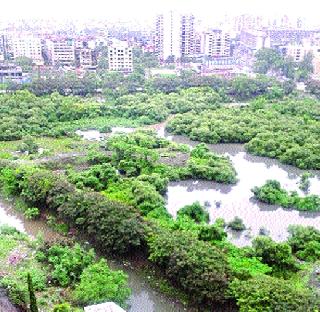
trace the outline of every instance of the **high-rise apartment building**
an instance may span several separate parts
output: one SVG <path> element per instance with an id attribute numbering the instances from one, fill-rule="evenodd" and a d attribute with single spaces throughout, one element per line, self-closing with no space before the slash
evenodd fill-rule
<path id="1" fill-rule="evenodd" d="M 0 33 L 0 61 L 6 60 L 7 58 L 7 47 L 6 40 L 7 42 L 6 36 Z"/>
<path id="2" fill-rule="evenodd" d="M 194 55 L 196 52 L 196 46 L 195 25 L 195 19 L 193 15 L 182 15 L 181 18 L 180 40 L 180 51 L 181 57 L 184 57 Z"/>
<path id="3" fill-rule="evenodd" d="M 180 23 L 181 21 L 176 13 L 172 11 L 165 14 L 158 15 L 156 19 L 155 34 L 155 39 L 154 37 L 155 45 L 155 50 L 160 60 L 165 60 L 169 57 L 173 57 L 178 58 L 181 56 L 180 46 L 181 38 L 181 30 Z"/>
<path id="4" fill-rule="evenodd" d="M 109 70 L 112 71 L 118 71 L 126 73 L 128 73 L 132 72 L 133 68 L 133 63 L 132 48 L 128 46 L 128 43 L 123 41 L 118 41 L 114 40 L 113 44 L 108 48 L 108 58 Z"/>
<path id="5" fill-rule="evenodd" d="M 42 50 L 41 39 L 30 36 L 24 37 L 26 36 L 15 36 L 10 38 L 11 48 L 12 46 L 13 57 L 15 58 L 23 56 L 30 58 L 35 61 L 40 61 L 43 59 L 42 56 Z"/>
<path id="6" fill-rule="evenodd" d="M 204 55 L 211 57 L 229 57 L 230 55 L 230 49 L 231 43 L 230 38 L 230 34 L 221 30 L 212 30 L 212 31 L 204 33 L 203 35 L 202 44 L 202 51 Z"/>

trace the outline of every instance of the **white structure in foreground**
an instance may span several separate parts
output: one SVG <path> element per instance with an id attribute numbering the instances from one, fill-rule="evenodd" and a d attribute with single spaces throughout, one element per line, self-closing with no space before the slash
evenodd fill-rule
<path id="1" fill-rule="evenodd" d="M 105 303 L 99 304 L 85 307 L 84 310 L 86 312 L 127 312 L 113 302 L 107 302 Z"/>

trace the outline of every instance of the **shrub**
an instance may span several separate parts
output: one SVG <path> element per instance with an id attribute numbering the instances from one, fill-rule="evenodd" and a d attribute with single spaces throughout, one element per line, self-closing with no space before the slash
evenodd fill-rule
<path id="1" fill-rule="evenodd" d="M 297 225 L 291 225 L 288 229 L 289 234 L 288 243 L 292 248 L 293 252 L 297 255 L 297 257 L 303 260 L 313 261 L 316 256 L 319 252 L 320 236 L 320 231 L 310 226 L 306 227 L 301 226 Z"/>
<path id="2" fill-rule="evenodd" d="M 270 204 L 277 204 L 284 207 L 289 207 L 294 208 L 298 210 L 305 211 L 320 211 L 320 197 L 316 195 L 310 195 L 303 197 L 299 197 L 297 193 L 295 192 L 288 193 L 286 190 L 282 189 L 280 183 L 274 180 L 269 180 L 262 186 L 253 188 L 252 191 L 257 199 L 263 202 Z"/>
<path id="3" fill-rule="evenodd" d="M 54 245 L 47 249 L 47 247 L 42 248 L 41 251 L 45 254 L 46 258 L 45 262 L 47 262 L 52 268 L 52 277 L 55 282 L 59 285 L 65 287 L 77 282 L 84 268 L 93 263 L 95 256 L 93 249 L 87 251 L 82 248 L 79 244 L 75 244 L 73 247 L 67 246 L 58 245 Z M 36 258 L 43 259 L 43 256 L 41 254 Z"/>
<path id="4" fill-rule="evenodd" d="M 288 312 L 312 312 L 316 311 L 319 303 L 318 299 L 313 296 L 311 291 L 307 289 L 299 289 L 293 284 L 288 281 L 264 275 L 260 275 L 246 281 L 234 280 L 230 286 L 231 292 L 236 299 L 240 310 L 240 312 L 254 311 L 259 312 L 271 311 Z"/>
<path id="5" fill-rule="evenodd" d="M 46 200 L 48 196 L 49 192 L 55 184 L 57 180 L 56 176 L 49 171 L 38 169 L 34 169 L 30 168 L 23 176 L 23 180 L 20 184 L 21 190 L 21 194 L 30 204 L 42 207 L 46 206 Z"/>
<path id="6" fill-rule="evenodd" d="M 105 163 L 101 165 L 95 165 L 86 170 L 79 173 L 74 172 L 69 175 L 70 181 L 80 188 L 87 187 L 94 189 L 92 190 L 100 191 L 107 188 L 109 184 L 118 180 L 118 175 L 116 169 L 109 164 Z"/>
<path id="7" fill-rule="evenodd" d="M 176 231 L 172 232 L 161 231 L 151 235 L 148 240 L 150 256 L 150 260 L 158 264 L 164 271 L 168 278 L 179 285 L 182 289 L 188 293 L 193 301 L 199 303 L 220 302 L 225 300 L 227 287 L 230 276 L 230 270 L 225 255 L 218 249 L 214 246 L 206 242 L 200 241 L 192 236 L 188 232 Z"/>
<path id="8" fill-rule="evenodd" d="M 140 181 L 144 181 L 149 183 L 155 187 L 158 193 L 159 192 L 161 194 L 165 194 L 165 193 L 167 190 L 167 188 L 169 180 L 168 178 L 162 178 L 160 174 L 154 173 L 153 173 L 149 175 L 140 175 L 137 179 Z"/>
<path id="9" fill-rule="evenodd" d="M 40 212 L 38 208 L 28 208 L 24 211 L 24 215 L 26 219 L 31 220 L 38 218 L 40 216 Z"/>
<path id="10" fill-rule="evenodd" d="M 29 154 L 36 154 L 38 151 L 39 147 L 35 142 L 33 138 L 29 136 L 28 136 L 24 138 L 22 142 L 18 147 L 18 149 L 22 152 L 27 152 Z"/>
<path id="11" fill-rule="evenodd" d="M 74 297 L 78 304 L 83 305 L 95 304 L 108 301 L 112 301 L 117 303 L 122 306 L 124 305 L 130 294 L 130 290 L 127 286 L 128 278 L 122 271 L 111 271 L 104 259 L 85 268 L 80 278 L 80 283 L 75 288 L 74 293 Z"/>
<path id="12" fill-rule="evenodd" d="M 53 308 L 53 311 L 51 312 L 70 312 L 72 311 L 71 308 L 70 304 L 66 303 L 62 303 L 62 304 L 55 305 Z"/>
<path id="13" fill-rule="evenodd" d="M 1 225 L 0 228 L 0 234 L 3 235 L 13 235 L 21 233 L 14 227 L 13 227 L 6 225 Z"/>
<path id="14" fill-rule="evenodd" d="M 11 302 L 16 305 L 26 309 L 29 301 L 29 294 L 27 285 L 26 281 L 23 283 L 17 281 L 7 277 L 1 279 L 0 285 L 7 290 L 8 296 L 9 297 Z"/>
<path id="15" fill-rule="evenodd" d="M 71 194 L 69 194 L 63 205 L 60 206 L 58 210 L 60 216 L 72 225 L 82 230 L 90 236 L 96 242 L 110 251 L 124 253 L 131 251 L 141 246 L 144 240 L 145 227 L 142 219 L 135 209 L 127 205 L 117 202 L 108 200 L 100 194 L 91 192 L 78 191 Z"/>
<path id="16" fill-rule="evenodd" d="M 27 277 L 28 285 L 28 289 L 30 301 L 30 312 L 37 312 L 39 311 L 37 306 L 37 302 L 33 287 L 32 279 L 30 273 L 28 273 Z"/>
<path id="17" fill-rule="evenodd" d="M 210 225 L 203 225 L 200 227 L 199 234 L 198 236 L 199 240 L 208 241 L 221 241 L 227 237 L 227 233 L 224 231 L 224 227 L 219 225 L 219 224 L 214 223 L 216 224 Z"/>
<path id="18" fill-rule="evenodd" d="M 181 216 L 187 216 L 191 218 L 193 220 L 198 223 L 205 222 L 205 223 L 209 222 L 209 214 L 205 209 L 199 202 L 196 202 L 190 205 L 187 205 L 178 210 L 178 214 L 177 212 L 178 217 Z"/>
<path id="19" fill-rule="evenodd" d="M 244 224 L 242 219 L 236 216 L 233 220 L 228 223 L 228 227 L 235 231 L 244 231 L 246 228 L 245 224 Z"/>
<path id="20" fill-rule="evenodd" d="M 259 236 L 252 241 L 252 247 L 254 251 L 254 255 L 261 258 L 263 263 L 265 263 L 269 265 L 275 269 L 275 271 L 282 271 L 283 274 L 286 271 L 297 271 L 297 267 L 296 262 L 292 254 L 292 250 L 289 244 L 285 243 L 278 243 L 274 242 L 271 238 L 264 236 Z"/>

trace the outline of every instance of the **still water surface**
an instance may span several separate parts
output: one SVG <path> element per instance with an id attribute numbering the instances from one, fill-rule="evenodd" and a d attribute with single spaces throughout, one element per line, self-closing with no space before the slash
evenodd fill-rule
<path id="1" fill-rule="evenodd" d="M 166 197 L 168 210 L 174 217 L 178 210 L 185 205 L 198 201 L 203 204 L 209 204 L 208 210 L 210 215 L 211 222 L 220 217 L 224 218 L 228 222 L 236 216 L 241 217 L 249 230 L 240 234 L 228 233 L 231 240 L 241 246 L 250 244 L 251 238 L 257 235 L 261 227 L 267 228 L 272 238 L 279 241 L 286 239 L 288 225 L 292 224 L 311 225 L 320 229 L 320 213 L 309 213 L 283 209 L 279 207 L 258 203 L 252 197 L 251 189 L 255 186 L 261 186 L 267 179 L 277 179 L 285 189 L 303 194 L 298 187 L 299 178 L 303 171 L 293 167 L 284 165 L 278 161 L 262 157 L 253 156 L 245 152 L 243 145 L 237 144 L 208 145 L 212 151 L 230 157 L 238 175 L 238 182 L 233 185 L 226 185 L 212 182 L 192 180 L 170 183 Z M 182 307 L 149 287 L 145 278 L 131 266 L 112 261 L 110 265 L 115 269 L 123 269 L 129 276 L 129 285 L 132 289 L 129 312 L 174 312 L 187 311 Z M 53 231 L 42 221 L 27 221 L 20 215 L 12 210 L 9 204 L 4 201 L 0 201 L 0 224 L 8 224 L 35 237 L 40 230 L 48 240 L 54 238 L 58 235 Z M 172 136 L 165 132 L 163 123 L 157 127 L 153 127 L 161 137 L 165 137 L 178 143 L 184 143 L 194 147 L 197 143 L 181 136 Z M 320 195 L 320 175 L 319 170 L 311 180 L 310 194 Z M 78 132 L 84 139 L 99 140 L 104 136 L 95 130 Z M 131 128 L 117 127 L 112 129 L 112 133 L 135 131 Z"/>
<path id="2" fill-rule="evenodd" d="M 283 165 L 279 161 L 263 157 L 253 156 L 245 152 L 243 144 L 218 144 L 216 145 L 208 145 L 211 150 L 219 154 L 228 156 L 232 162 L 237 172 L 238 182 L 233 185 L 226 185 L 214 182 L 191 180 L 173 183 L 170 183 L 167 194 L 167 209 L 174 217 L 178 210 L 185 205 L 198 201 L 203 204 L 210 204 L 208 210 L 212 223 L 217 218 L 224 218 L 227 222 L 232 220 L 236 215 L 242 219 L 249 230 L 245 231 L 241 235 L 234 233 L 229 233 L 230 239 L 238 245 L 245 245 L 250 244 L 250 237 L 258 235 L 260 228 L 265 228 L 269 231 L 272 238 L 278 241 L 285 240 L 287 236 L 287 227 L 292 224 L 310 225 L 320 229 L 320 213 L 300 212 L 296 210 L 283 209 L 279 207 L 260 203 L 253 199 L 251 189 L 255 186 L 261 186 L 269 179 L 276 179 L 281 183 L 282 187 L 290 191 L 296 191 L 303 196 L 303 192 L 299 190 L 299 184 L 300 177 L 303 171 L 291 166 Z M 311 185 L 308 193 L 320 195 L 320 172 L 314 171 L 315 177 L 310 179 Z M 197 143 L 182 136 L 173 136 L 172 140 L 178 143 L 184 143 L 194 147 Z"/>

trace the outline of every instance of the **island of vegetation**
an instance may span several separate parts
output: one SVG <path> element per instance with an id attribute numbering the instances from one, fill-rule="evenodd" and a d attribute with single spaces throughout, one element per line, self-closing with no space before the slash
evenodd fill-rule
<path id="1" fill-rule="evenodd" d="M 280 82 L 263 76 L 256 78 L 239 77 L 231 80 L 189 76 L 182 79 L 160 78 L 145 81 L 141 93 L 125 87 L 129 81 L 119 82 L 120 88 L 105 88 L 103 101 L 90 97 L 66 96 L 63 89 L 44 88 L 35 82 L 26 89 L 0 96 L 0 159 L 0 185 L 3 195 L 14 199 L 17 207 L 29 219 L 39 218 L 47 220 L 48 224 L 68 238 L 54 242 L 44 242 L 39 239 L 34 240 L 10 228 L 1 228 L 0 262 L 2 263 L 0 285 L 6 289 L 12 302 L 25 309 L 31 305 L 27 277 L 30 276 L 38 306 L 47 311 L 80 311 L 86 305 L 112 300 L 125 307 L 130 291 L 127 286 L 127 276 L 122 272 L 111 270 L 106 259 L 117 257 L 124 259 L 135 256 L 148 267 L 155 269 L 161 277 L 162 289 L 201 311 L 217 306 L 227 309 L 231 307 L 237 311 L 318 311 L 320 304 L 319 291 L 308 281 L 320 258 L 320 231 L 316 228 L 297 225 L 288 227 L 289 235 L 286 241 L 277 242 L 263 234 L 253 238 L 251 246 L 237 247 L 228 240 L 227 227 L 242 232 L 246 227 L 238 217 L 228 223 L 218 218 L 210 219 L 208 208 L 196 202 L 180 208 L 175 219 L 168 212 L 164 201 L 169 182 L 189 179 L 208 180 L 231 185 L 237 183 L 237 174 L 229 158 L 212 152 L 205 143 L 246 143 L 246 149 L 251 153 L 279 159 L 283 162 L 305 169 L 320 169 L 319 138 L 319 101 L 302 97 L 298 99 L 290 82 Z M 275 182 L 268 182 L 268 186 L 254 189 L 256 196 L 268 202 L 306 210 L 314 199 L 287 193 Z M 201 141 L 194 148 L 160 137 L 148 126 L 168 120 L 167 130 Z M 102 141 L 85 141 L 74 133 L 80 129 L 96 129 L 103 133 Z M 112 134 L 112 126 L 125 126 L 137 129 L 131 133 Z M 240 108 L 234 101 L 251 101 Z M 7 265 L 10 260 L 17 262 L 12 266 Z M 93 247 L 103 256 L 97 257 Z M 83 243 L 89 241 L 90 247 Z"/>

